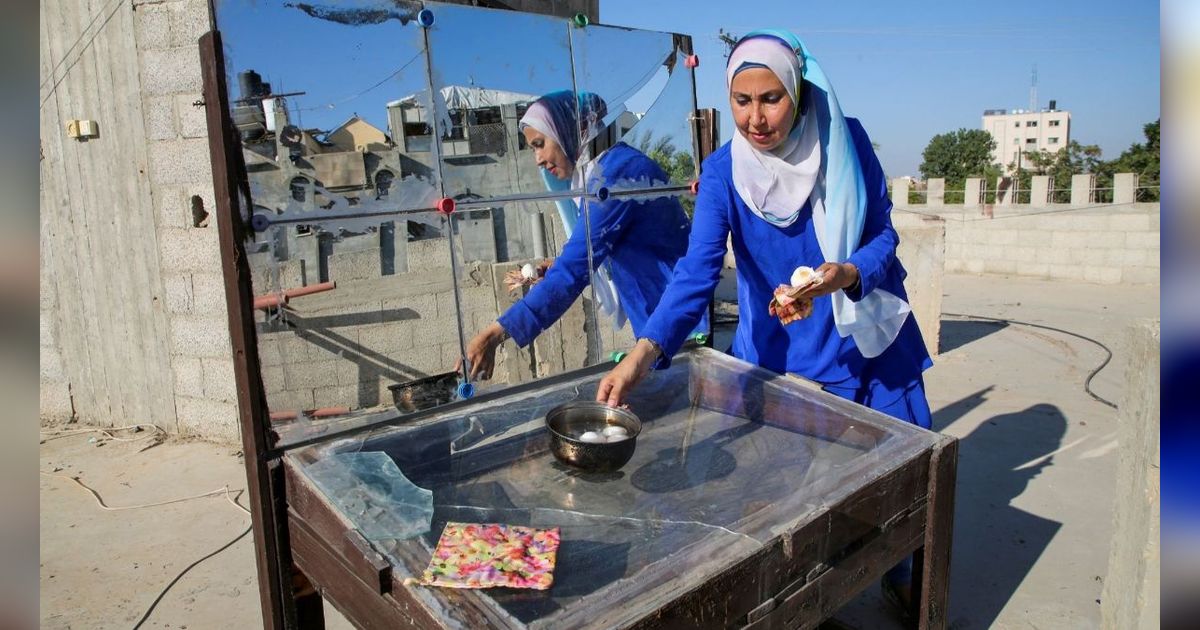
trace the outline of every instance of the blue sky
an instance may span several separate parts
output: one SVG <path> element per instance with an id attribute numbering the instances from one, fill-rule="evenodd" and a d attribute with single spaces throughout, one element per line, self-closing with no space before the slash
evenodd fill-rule
<path id="1" fill-rule="evenodd" d="M 723 111 L 722 134 L 725 140 L 734 132 L 724 92 L 724 44 L 717 39 L 719 29 L 739 34 L 760 28 L 787 28 L 803 39 L 834 84 L 844 111 L 861 119 L 872 139 L 880 145 L 879 156 L 889 176 L 916 175 L 923 149 L 933 135 L 963 127 L 979 129 L 984 108 L 1028 108 L 1032 67 L 1037 66 L 1039 106 L 1053 98 L 1072 115 L 1072 139 L 1101 146 L 1106 158 L 1115 158 L 1129 145 L 1143 140 L 1142 126 L 1160 116 L 1159 3 L 1151 0 L 1080 0 L 980 2 L 970 0 L 893 2 L 882 1 L 738 0 L 734 2 L 697 2 L 685 0 L 601 0 L 602 23 L 690 34 L 702 62 L 697 71 L 697 97 L 701 107 L 714 107 Z"/>
<path id="2" fill-rule="evenodd" d="M 1141 126 L 1160 117 L 1159 3 L 1145 0 L 1039 1 L 1013 0 L 1003 3 L 956 1 L 926 2 L 754 0 L 699 2 L 692 0 L 601 0 L 602 23 L 691 35 L 702 65 L 696 70 L 698 105 L 722 110 L 722 139 L 734 133 L 724 89 L 724 44 L 717 38 L 720 28 L 738 35 L 758 28 L 788 28 L 802 38 L 832 80 L 844 111 L 863 120 L 889 176 L 916 175 L 923 149 L 933 135 L 961 128 L 979 129 L 983 109 L 1028 107 L 1032 67 L 1037 66 L 1039 106 L 1053 99 L 1072 114 L 1072 140 L 1100 145 L 1108 159 L 1142 138 Z M 424 88 L 424 58 L 416 53 L 423 42 L 420 28 L 390 20 L 380 24 L 351 26 L 311 18 L 298 11 L 251 0 L 220 0 L 217 12 L 233 71 L 251 66 L 272 82 L 275 92 L 304 90 L 307 94 L 289 100 L 307 127 L 332 128 L 355 113 L 386 129 L 384 103 Z M 431 37 L 434 58 L 445 82 L 536 93 L 569 87 L 571 72 L 567 28 L 563 19 L 507 14 L 505 30 L 449 14 L 465 8 L 443 6 Z M 643 37 L 640 44 L 611 49 L 576 47 L 577 58 L 584 49 L 601 71 L 585 89 L 621 92 L 620 84 L 635 81 L 613 73 L 645 75 L 639 52 L 662 49 L 654 37 Z M 358 0 L 329 6 L 378 5 L 378 0 Z M 629 103 L 636 111 L 646 100 L 634 97 Z"/>

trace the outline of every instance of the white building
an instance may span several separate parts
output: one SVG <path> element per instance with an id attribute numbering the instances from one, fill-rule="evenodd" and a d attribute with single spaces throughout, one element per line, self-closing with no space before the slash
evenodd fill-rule
<path id="1" fill-rule="evenodd" d="M 992 161 L 1001 165 L 1007 174 L 1014 171 L 1019 154 L 1044 150 L 1055 152 L 1069 144 L 1070 138 L 1070 112 L 1056 109 L 1056 103 L 1052 100 L 1049 107 L 1039 111 L 1021 110 L 985 110 L 982 119 L 982 129 L 989 132 L 997 142 L 992 154 Z"/>

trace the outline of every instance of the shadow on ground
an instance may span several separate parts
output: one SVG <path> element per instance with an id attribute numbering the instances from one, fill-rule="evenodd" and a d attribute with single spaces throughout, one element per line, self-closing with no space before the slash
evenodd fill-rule
<path id="1" fill-rule="evenodd" d="M 940 323 L 939 344 L 939 352 L 944 354 L 987 336 L 1000 331 L 1009 325 L 1004 322 L 993 322 L 947 319 L 942 319 Z"/>

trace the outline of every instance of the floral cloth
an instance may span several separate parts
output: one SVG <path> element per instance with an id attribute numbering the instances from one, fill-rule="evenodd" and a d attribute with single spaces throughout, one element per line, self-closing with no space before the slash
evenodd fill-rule
<path id="1" fill-rule="evenodd" d="M 449 522 L 442 533 L 430 563 L 420 580 L 423 584 L 456 588 L 475 588 L 506 587 L 544 590 L 550 588 L 560 539 L 559 528 L 543 529 L 497 524 L 472 524 Z"/>

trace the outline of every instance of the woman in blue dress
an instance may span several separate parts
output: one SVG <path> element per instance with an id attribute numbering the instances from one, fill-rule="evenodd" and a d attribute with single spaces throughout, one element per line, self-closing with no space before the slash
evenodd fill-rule
<path id="1" fill-rule="evenodd" d="M 719 278 L 728 235 L 732 242 L 737 268 L 739 322 L 730 351 L 734 356 L 780 373 L 794 373 L 820 383 L 826 391 L 927 429 L 932 420 L 921 375 L 932 363 L 909 307 L 903 283 L 906 273 L 895 253 L 899 238 L 891 223 L 885 176 L 860 122 L 843 116 L 832 87 L 817 63 L 793 34 L 782 31 L 757 31 L 741 39 L 730 56 L 727 72 L 730 105 L 738 133 L 703 163 L 688 252 L 676 266 L 672 280 L 632 350 L 600 383 L 597 400 L 616 406 L 652 367 L 665 367 L 707 305 Z M 767 309 L 777 286 L 788 284 L 795 268 L 814 267 L 817 280 L 797 297 L 812 300 L 812 312 L 807 318 L 785 325 Z M 894 598 L 907 598 L 910 579 L 907 563 L 888 573 L 884 590 Z"/>
<path id="2" fill-rule="evenodd" d="M 613 198 L 603 201 L 588 199 L 586 220 L 580 209 L 584 199 L 565 198 L 556 202 L 568 238 L 561 252 L 545 275 L 529 292 L 469 342 L 465 351 L 471 378 L 491 378 L 497 346 L 510 336 L 522 348 L 559 319 L 593 280 L 597 300 L 618 329 L 627 321 L 638 336 L 668 284 L 675 263 L 686 252 L 690 222 L 676 196 L 665 196 L 648 200 Z M 637 183 L 643 186 L 668 183 L 669 177 L 653 159 L 621 141 L 592 158 L 590 142 L 604 131 L 602 121 L 608 112 L 604 101 L 594 94 L 560 91 L 541 97 L 529 107 L 518 125 L 533 153 L 547 188 L 552 191 L 582 190 L 592 193 L 611 182 Z M 592 248 L 593 277 L 588 269 L 588 240 Z M 698 327 L 705 330 L 708 320 L 703 317 Z"/>

